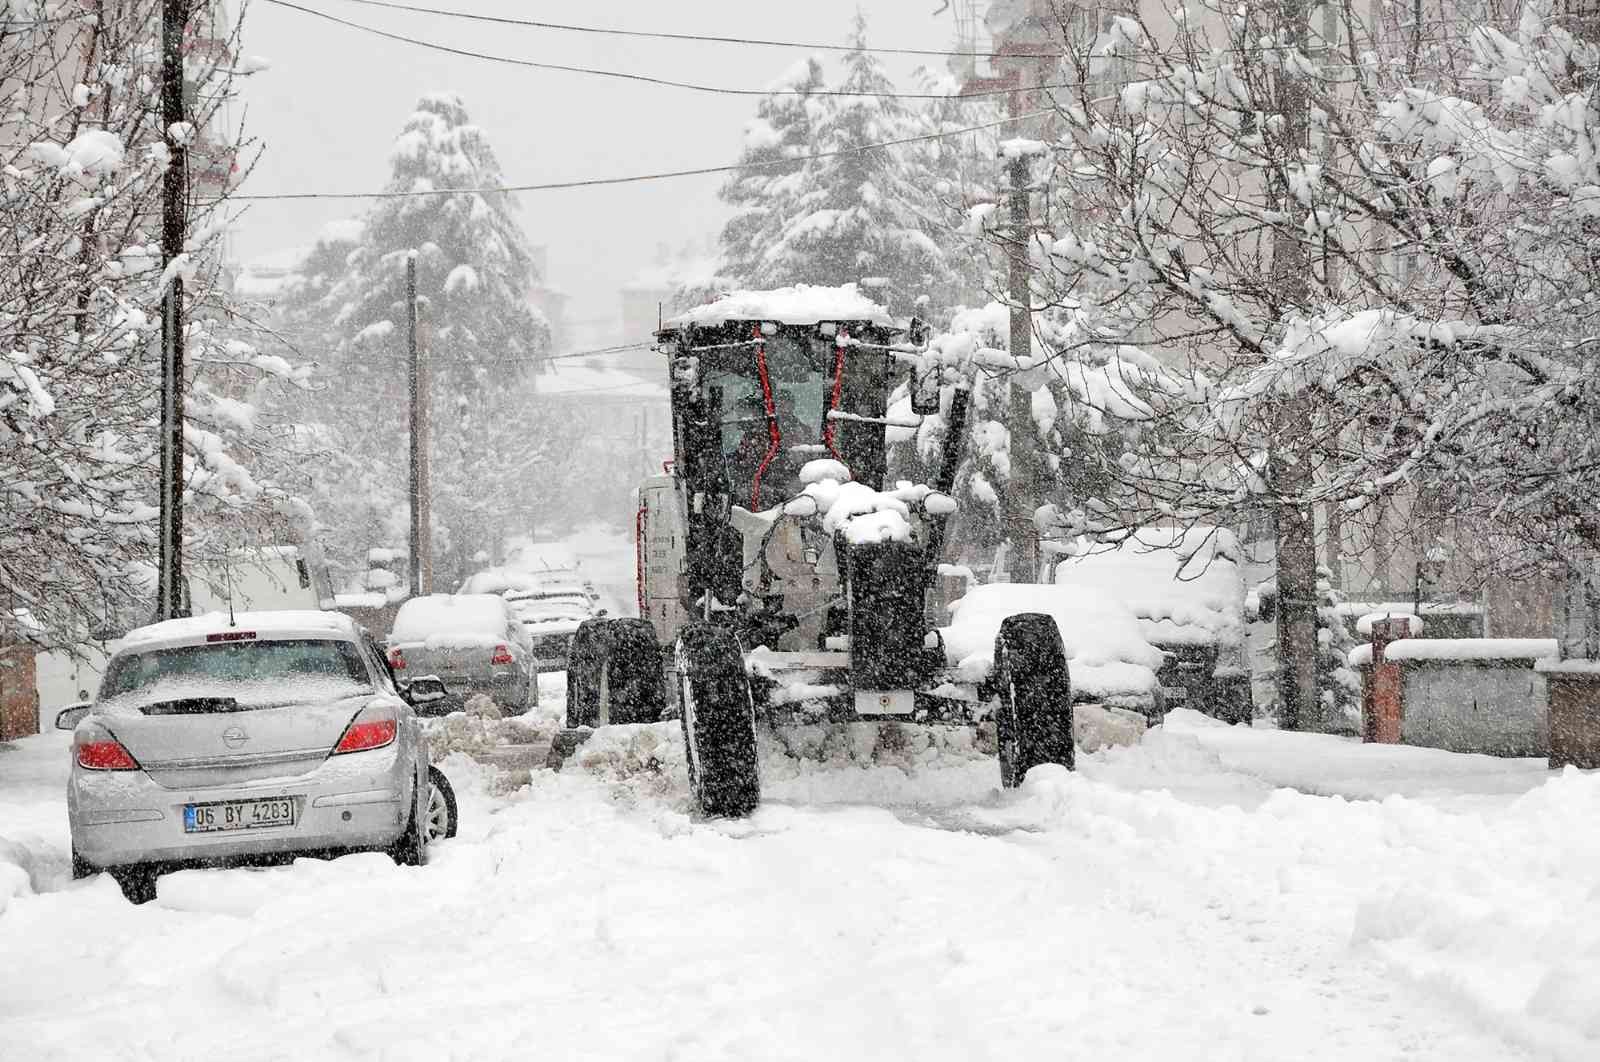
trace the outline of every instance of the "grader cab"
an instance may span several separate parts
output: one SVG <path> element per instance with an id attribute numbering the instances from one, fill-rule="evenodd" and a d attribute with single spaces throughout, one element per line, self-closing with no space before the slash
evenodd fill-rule
<path id="1" fill-rule="evenodd" d="M 757 728 L 802 719 L 972 723 L 987 713 L 995 718 L 1004 784 L 1013 785 L 1037 762 L 1072 763 L 1071 709 L 1064 649 L 1053 619 L 1043 614 L 1014 615 L 1000 624 L 993 671 L 980 689 L 953 673 L 928 605 L 948 521 L 957 507 L 950 494 L 964 436 L 968 392 L 961 385 L 940 387 L 940 369 L 924 356 L 925 335 L 918 321 L 902 327 L 853 288 L 799 288 L 731 295 L 668 322 L 655 336 L 669 364 L 674 450 L 669 472 L 642 483 L 638 528 L 640 619 L 590 620 L 573 639 L 566 730 L 558 739 L 558 760 L 600 726 L 680 718 L 696 802 L 707 815 L 745 815 L 760 802 Z M 913 419 L 937 414 L 945 419 L 944 450 L 933 484 L 885 483 L 889 396 L 904 381 L 911 387 Z"/>

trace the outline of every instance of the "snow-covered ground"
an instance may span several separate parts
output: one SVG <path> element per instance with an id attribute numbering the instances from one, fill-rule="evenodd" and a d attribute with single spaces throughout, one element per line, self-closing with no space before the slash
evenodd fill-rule
<path id="1" fill-rule="evenodd" d="M 107 878 L 68 882 L 62 787 L 66 735 L 32 737 L 0 753 L 0 1052 L 1 1059 L 1001 1059 L 1600 1059 L 1600 774 L 1548 773 L 1542 763 L 1356 744 L 1336 738 L 1225 728 L 1180 711 L 1136 746 L 1083 756 L 1077 773 L 1042 768 L 1016 793 L 997 791 L 998 768 L 962 735 L 884 743 L 869 762 L 870 734 L 816 730 L 765 750 L 766 804 L 748 821 L 700 821 L 690 814 L 676 724 L 621 729 L 559 774 L 535 770 L 531 784 L 504 795 L 492 772 L 458 755 L 443 764 L 461 795 L 461 836 L 436 848 L 430 867 L 402 870 L 378 854 L 272 869 L 176 873 L 163 879 L 156 903 L 131 908 Z"/>

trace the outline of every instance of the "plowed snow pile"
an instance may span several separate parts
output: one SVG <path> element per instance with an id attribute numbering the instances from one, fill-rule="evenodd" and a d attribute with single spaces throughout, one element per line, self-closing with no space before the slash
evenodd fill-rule
<path id="1" fill-rule="evenodd" d="M 497 796 L 497 772 L 457 753 L 442 762 L 461 799 L 461 835 L 434 848 L 429 867 L 403 870 L 377 854 L 263 870 L 188 871 L 163 877 L 155 903 L 131 908 L 106 877 L 67 881 L 63 735 L 26 740 L 0 758 L 0 882 L 14 882 L 0 925 L 0 1059 L 418 1059 L 958 1059 L 1501 1060 L 1600 1059 L 1600 775 L 1548 772 L 1540 760 L 1501 760 L 1217 725 L 1180 711 L 1134 746 L 1081 755 L 1078 772 L 1039 768 L 1017 792 L 999 792 L 997 767 L 964 730 L 926 741 L 848 727 L 798 732 L 762 746 L 765 804 L 745 821 L 703 821 L 690 813 L 677 724 L 621 729 L 589 743 L 575 768 L 533 772 L 530 785 Z"/>

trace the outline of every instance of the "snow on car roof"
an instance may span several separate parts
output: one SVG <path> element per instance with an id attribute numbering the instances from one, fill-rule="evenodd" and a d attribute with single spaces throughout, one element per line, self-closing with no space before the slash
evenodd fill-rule
<path id="1" fill-rule="evenodd" d="M 493 594 L 434 594 L 408 600 L 398 611 L 388 640 L 391 645 L 406 643 L 426 643 L 431 647 L 474 644 L 503 636 L 507 628 L 507 605 L 500 596 Z"/>
<path id="2" fill-rule="evenodd" d="M 342 613 L 314 610 L 272 610 L 234 613 L 231 624 L 227 612 L 212 612 L 196 616 L 158 622 L 130 631 L 122 640 L 119 651 L 168 644 L 175 645 L 201 641 L 209 635 L 250 632 L 258 639 L 297 637 L 335 636 L 353 638 L 357 633 L 354 621 Z"/>
<path id="3" fill-rule="evenodd" d="M 1145 637 L 1155 643 L 1174 645 L 1236 643 L 1244 638 L 1243 615 L 1244 600 L 1238 545 L 1231 531 L 1206 525 L 1143 528 L 1121 541 L 1089 544 L 1086 551 L 1058 563 L 1055 583 L 1116 601 L 1140 620 Z"/>
<path id="4" fill-rule="evenodd" d="M 710 303 L 690 309 L 667 321 L 664 330 L 691 325 L 702 327 L 721 325 L 731 321 L 769 321 L 786 324 L 805 325 L 828 321 L 863 321 L 885 327 L 894 327 L 894 321 L 883 307 L 859 292 L 855 284 L 832 287 L 801 284 L 767 291 L 737 291 L 726 293 Z"/>
<path id="5" fill-rule="evenodd" d="M 989 584 L 970 587 L 965 596 L 951 605 L 952 623 L 941 630 L 948 659 L 970 681 L 982 680 L 992 670 L 995 638 L 1005 617 L 1019 613 L 1040 612 L 1053 616 L 1062 635 L 1073 688 L 1106 699 L 1147 696 L 1154 688 L 1164 654 L 1149 643 L 1134 616 L 1114 598 L 1086 594 L 1076 587 L 1027 584 Z"/>
<path id="6" fill-rule="evenodd" d="M 521 623 L 524 630 L 530 635 L 536 636 L 552 634 L 565 634 L 575 632 L 588 617 L 571 616 L 562 618 L 523 619 Z"/>

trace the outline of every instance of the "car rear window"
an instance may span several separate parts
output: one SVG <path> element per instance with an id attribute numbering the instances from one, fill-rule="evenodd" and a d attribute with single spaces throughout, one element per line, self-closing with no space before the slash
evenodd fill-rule
<path id="1" fill-rule="evenodd" d="M 160 683 L 175 681 L 227 684 L 256 683 L 313 678 L 366 686 L 372 683 L 355 646 L 347 641 L 324 639 L 257 640 L 162 648 L 119 656 L 112 662 L 103 679 L 100 694 L 102 699 L 132 692 Z"/>

